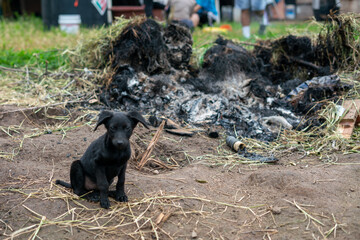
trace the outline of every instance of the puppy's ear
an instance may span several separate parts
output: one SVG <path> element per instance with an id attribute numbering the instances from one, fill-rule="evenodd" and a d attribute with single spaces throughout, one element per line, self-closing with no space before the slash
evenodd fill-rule
<path id="1" fill-rule="evenodd" d="M 126 114 L 129 119 L 131 120 L 132 124 L 132 126 L 133 130 L 136 126 L 138 122 L 142 123 L 142 125 L 148 129 L 149 129 L 149 128 L 146 121 L 140 113 L 135 111 L 131 111 Z"/>
<path id="2" fill-rule="evenodd" d="M 95 127 L 94 131 L 96 131 L 99 125 L 100 126 L 102 124 L 106 124 L 106 123 L 109 119 L 113 117 L 113 113 L 109 111 L 103 110 L 105 111 L 101 111 L 99 115 L 98 121 Z"/>

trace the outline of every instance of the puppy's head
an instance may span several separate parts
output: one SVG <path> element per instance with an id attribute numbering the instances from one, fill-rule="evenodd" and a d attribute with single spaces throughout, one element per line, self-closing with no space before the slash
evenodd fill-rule
<path id="1" fill-rule="evenodd" d="M 148 128 L 146 121 L 140 113 L 134 111 L 126 114 L 118 112 L 103 111 L 99 114 L 99 118 L 94 131 L 102 124 L 104 124 L 107 130 L 108 135 L 111 140 L 112 145 L 119 149 L 123 149 L 129 147 L 129 138 L 131 137 L 133 130 L 136 126 L 139 121 L 147 128 Z"/>

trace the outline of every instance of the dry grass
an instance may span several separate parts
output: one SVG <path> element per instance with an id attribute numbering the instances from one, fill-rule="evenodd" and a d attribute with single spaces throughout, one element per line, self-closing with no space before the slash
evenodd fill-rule
<path id="1" fill-rule="evenodd" d="M 359 36 L 360 32 L 360 15 L 355 13 L 351 13 L 347 14 L 342 14 L 338 16 L 332 16 L 324 26 L 320 32 L 316 40 L 316 44 L 321 47 L 320 51 L 322 54 L 324 59 L 330 63 L 330 67 L 334 67 L 342 71 L 354 71 L 359 70 L 360 52 L 360 40 Z"/>
<path id="2" fill-rule="evenodd" d="M 17 113 L 21 114 L 24 118 L 19 125 L 7 125 L 9 126 L 0 125 L 0 132 L 6 135 L 9 142 L 9 147 L 0 150 L 0 159 L 4 159 L 8 161 L 13 161 L 16 156 L 22 151 L 25 140 L 51 133 L 60 133 L 64 139 L 68 131 L 88 125 L 94 125 L 96 119 L 97 111 L 84 109 L 77 111 L 76 108 L 71 110 L 68 109 L 68 105 L 72 104 L 76 104 L 79 102 L 65 102 L 61 103 L 57 103 L 52 105 L 47 105 L 34 107 L 18 108 L 14 110 L 4 110 L 0 112 L 0 116 L 8 115 L 13 116 Z M 47 119 L 53 122 L 51 124 L 45 125 L 37 123 L 38 122 L 31 119 L 38 118 Z M 57 115 L 51 112 L 60 113 Z M 32 127 L 28 127 L 30 122 Z M 27 124 L 23 123 L 27 122 Z"/>
<path id="3" fill-rule="evenodd" d="M 21 69 L 1 68 L 4 72 L 1 75 L 2 80 L 0 84 L 0 104 L 11 104 L 21 106 L 41 106 L 51 104 L 55 104 L 63 102 L 74 101 L 82 102 L 83 101 L 89 101 L 97 98 L 95 91 L 98 87 L 96 83 L 99 76 L 100 71 L 93 71 L 90 73 L 86 73 L 82 71 L 72 71 L 71 73 L 66 71 L 47 72 L 46 69 L 30 69 L 26 67 Z"/>
<path id="4" fill-rule="evenodd" d="M 34 180 L 21 176 L 12 179 L 8 182 L 0 184 L 0 195 L 12 199 L 16 197 L 16 203 L 8 212 L 18 208 L 25 210 L 28 220 L 23 224 L 24 219 L 18 223 L 11 223 L 0 220 L 4 230 L 3 235 L 6 239 L 29 238 L 34 239 L 62 232 L 74 237 L 85 234 L 96 238 L 107 239 L 111 238 L 148 239 L 176 239 L 190 235 L 190 233 L 176 230 L 181 229 L 191 223 L 193 231 L 209 229 L 206 235 L 210 239 L 223 239 L 221 223 L 228 223 L 237 225 L 235 230 L 239 235 L 261 233 L 265 239 L 270 239 L 271 235 L 276 234 L 286 226 L 290 226 L 308 231 L 312 229 L 312 236 L 321 236 L 325 239 L 332 234 L 336 237 L 337 230 L 341 230 L 347 234 L 346 225 L 336 220 L 335 216 L 317 212 L 315 206 L 292 200 L 283 199 L 293 208 L 285 207 L 290 209 L 286 212 L 293 212 L 290 222 L 279 222 L 277 216 L 273 214 L 274 208 L 265 204 L 248 205 L 240 204 L 242 198 L 238 199 L 235 195 L 226 202 L 217 201 L 195 194 L 186 195 L 163 191 L 140 193 L 128 203 L 119 203 L 111 200 L 112 207 L 108 209 L 99 208 L 99 204 L 87 202 L 65 189 L 54 184 L 51 173 L 49 177 L 45 177 Z M 31 207 L 34 200 L 44 206 L 51 205 L 60 206 L 55 213 L 40 209 L 36 211 Z M 240 216 L 237 220 L 230 218 L 234 213 Z M 302 213 L 305 217 L 304 221 L 299 221 Z M 234 203 L 231 199 L 235 199 Z"/>
<path id="5" fill-rule="evenodd" d="M 179 218 L 191 220 L 193 216 L 202 216 L 203 219 L 210 218 L 220 218 L 220 213 L 227 209 L 236 209 L 242 212 L 247 220 L 247 226 L 254 224 L 264 216 L 256 213 L 260 206 L 248 207 L 235 203 L 219 202 L 195 195 L 187 196 L 170 193 L 166 193 L 162 191 L 151 193 L 147 193 L 135 199 L 128 203 L 117 203 L 112 200 L 112 206 L 109 210 L 101 209 L 98 204 L 89 203 L 61 187 L 55 186 L 51 180 L 44 178 L 33 181 L 20 176 L 13 182 L 1 185 L 0 192 L 3 195 L 21 194 L 22 200 L 15 207 L 25 208 L 31 216 L 32 220 L 36 224 L 27 224 L 23 228 L 15 229 L 10 225 L 5 223 L 6 227 L 5 231 L 3 235 L 10 239 L 28 236 L 35 238 L 41 228 L 55 227 L 57 231 L 61 229 L 72 234 L 74 230 L 81 230 L 94 236 L 100 238 L 122 238 L 125 236 L 136 239 L 148 239 L 152 238 L 157 239 L 176 239 L 176 233 L 172 232 L 167 232 L 162 228 L 165 223 L 170 224 L 176 224 L 171 221 L 167 222 L 170 217 L 177 219 Z M 27 203 L 28 199 L 36 199 L 41 202 L 55 204 L 65 203 L 64 212 L 55 217 L 50 217 L 50 214 L 46 214 L 39 213 L 31 209 Z M 187 202 L 194 201 L 199 203 L 199 207 L 189 208 Z M 49 187 L 35 187 L 40 183 Z M 12 188 L 16 185 L 23 185 L 23 187 Z"/>
<path id="6" fill-rule="evenodd" d="M 115 40 L 121 33 L 125 26 L 130 23 L 130 20 L 122 18 L 117 18 L 111 26 L 107 28 L 102 28 L 97 31 L 94 31 L 82 37 L 78 44 L 75 48 L 67 50 L 65 53 L 69 55 L 72 66 L 78 66 L 92 68 L 106 67 L 109 59 L 105 59 L 105 57 L 112 47 L 112 45 Z"/>

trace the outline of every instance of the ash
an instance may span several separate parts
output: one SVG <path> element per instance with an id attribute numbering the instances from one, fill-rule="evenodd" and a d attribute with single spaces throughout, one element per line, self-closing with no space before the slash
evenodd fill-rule
<path id="1" fill-rule="evenodd" d="M 289 79 L 276 81 L 263 68 L 272 69 L 267 62 L 248 51 L 241 46 L 231 41 L 219 38 L 214 46 L 205 53 L 203 67 L 198 71 L 194 71 L 189 65 L 192 41 L 190 32 L 182 26 L 170 25 L 161 32 L 163 40 L 159 40 L 159 33 L 156 31 L 156 41 L 161 43 L 161 47 L 152 56 L 138 45 L 128 48 L 132 55 L 136 53 L 137 60 L 123 57 L 116 64 L 115 73 L 109 86 L 103 87 L 99 94 L 101 100 L 107 107 L 124 111 L 137 110 L 152 116 L 168 118 L 197 127 L 201 126 L 216 125 L 224 127 L 229 134 L 236 134 L 243 137 L 254 138 L 266 141 L 273 141 L 282 129 L 303 128 L 300 124 L 304 115 L 313 116 L 319 107 L 318 101 L 340 95 L 348 88 L 342 83 L 337 75 L 319 76 L 314 76 L 310 79 L 301 79 L 293 78 L 289 72 L 283 75 Z M 116 55 L 119 60 L 125 50 L 116 49 Z M 160 27 L 151 22 L 151 30 L 156 29 L 160 31 Z M 124 42 L 125 35 L 120 38 Z M 279 71 L 279 65 L 274 70 Z M 120 41 L 117 46 L 122 46 Z M 130 31 L 125 32 L 128 36 Z"/>

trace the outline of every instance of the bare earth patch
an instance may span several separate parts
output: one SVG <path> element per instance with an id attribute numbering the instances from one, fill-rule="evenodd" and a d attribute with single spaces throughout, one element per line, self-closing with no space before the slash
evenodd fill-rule
<path id="1" fill-rule="evenodd" d="M 3 238 L 26 239 L 37 236 L 42 239 L 196 239 L 320 239 L 337 237 L 339 239 L 360 239 L 360 169 L 359 154 L 344 155 L 337 153 L 337 162 L 325 163 L 314 157 L 303 157 L 301 153 L 294 153 L 281 156 L 278 164 L 235 164 L 223 165 L 209 164 L 205 159 L 214 158 L 224 159 L 223 152 L 218 148 L 226 148 L 223 137 L 216 139 L 208 138 L 205 133 L 199 133 L 190 138 L 176 136 L 163 132 L 152 157 L 162 162 L 161 166 L 154 161 L 149 161 L 145 168 L 139 171 L 135 160 L 131 160 L 127 174 L 126 185 L 129 203 L 118 203 L 111 199 L 111 208 L 107 210 L 100 208 L 99 204 L 85 201 L 72 194 L 71 190 L 53 184 L 55 179 L 69 180 L 69 171 L 71 162 L 81 157 L 88 145 L 105 131 L 104 127 L 93 133 L 93 125 L 86 124 L 86 116 L 68 129 L 69 123 L 64 120 L 69 113 L 60 109 L 48 109 L 46 117 L 43 110 L 36 113 L 32 111 L 10 111 L 19 109 L 12 106 L 1 106 L 0 112 L 8 112 L 0 115 L 0 163 L 0 231 Z M 147 130 L 139 126 L 132 137 L 133 147 L 138 151 L 150 141 L 156 129 Z M 83 114 L 78 112 L 71 114 L 72 123 Z M 64 119 L 50 118 L 64 114 Z"/>

